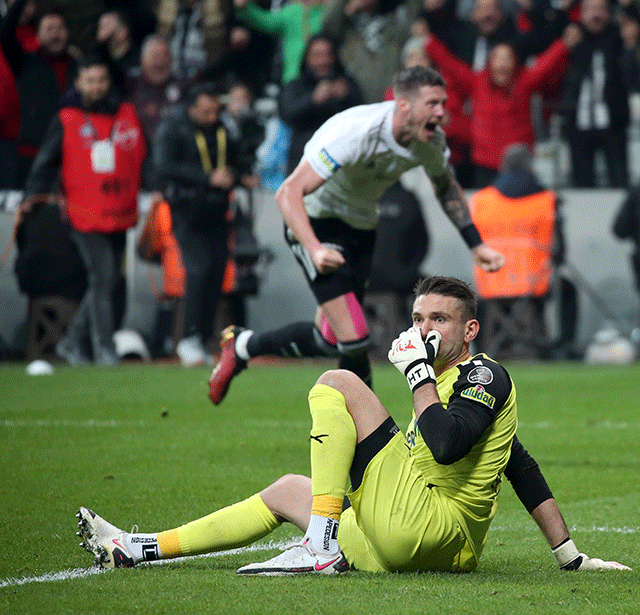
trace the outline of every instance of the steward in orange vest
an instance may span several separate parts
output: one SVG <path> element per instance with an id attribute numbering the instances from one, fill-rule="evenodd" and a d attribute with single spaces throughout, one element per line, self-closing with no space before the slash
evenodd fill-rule
<path id="1" fill-rule="evenodd" d="M 533 173 L 527 170 L 507 168 L 501 172 L 494 184 L 475 193 L 470 200 L 470 209 L 474 223 L 487 245 L 501 252 L 507 261 L 500 271 L 488 274 L 476 266 L 474 272 L 475 284 L 479 296 L 484 299 L 526 296 L 541 297 L 549 291 L 553 269 L 552 258 L 556 220 L 556 193 L 542 187 Z"/>

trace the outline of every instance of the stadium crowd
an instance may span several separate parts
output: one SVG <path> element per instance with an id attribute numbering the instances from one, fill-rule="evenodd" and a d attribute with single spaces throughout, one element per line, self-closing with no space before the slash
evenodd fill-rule
<path id="1" fill-rule="evenodd" d="M 97 54 L 109 65 L 111 109 L 130 102 L 146 147 L 139 178 L 124 178 L 152 193 L 155 203 L 166 201 L 178 213 L 179 235 L 185 225 L 207 240 L 208 249 L 234 231 L 229 203 L 237 188 L 250 193 L 264 179 L 257 150 L 273 148 L 273 120 L 284 130 L 286 146 L 273 153 L 291 174 L 314 130 L 333 114 L 354 105 L 388 100 L 393 75 L 399 67 L 419 63 L 437 68 L 447 81 L 447 119 L 443 125 L 451 151 L 451 160 L 462 188 L 483 189 L 497 178 L 505 151 L 514 144 L 525 144 L 534 153 L 536 140 L 549 134 L 551 117 L 562 118 L 563 137 L 570 150 L 572 187 L 587 188 L 603 184 L 595 162 L 601 151 L 608 171 L 603 185 L 625 189 L 629 183 L 628 133 L 635 94 L 640 94 L 640 11 L 633 0 L 315 0 L 131 0 L 0 0 L 0 189 L 24 190 L 30 182 L 44 193 L 58 194 L 57 178 L 49 177 L 50 187 L 34 181 L 34 164 L 51 138 L 52 125 L 64 125 L 65 109 L 80 109 L 79 129 L 87 142 L 93 140 L 90 156 L 94 171 L 118 164 L 113 131 L 97 141 L 88 116 L 107 111 L 84 105 L 77 69 Z M 180 360 L 186 365 L 205 362 L 210 325 L 190 324 Z M 196 284 L 192 267 L 186 266 L 186 293 L 198 295 L 187 321 L 197 323 L 215 308 L 193 287 L 209 283 L 202 271 Z M 167 145 L 167 131 L 175 130 L 182 112 L 184 122 L 195 126 L 193 156 L 181 165 L 175 132 Z M 184 206 L 196 200 L 220 203 L 218 221 L 198 228 L 198 215 Z M 193 90 L 206 84 L 210 95 L 209 117 L 196 115 Z M 82 233 L 104 233 L 105 199 L 102 211 L 92 212 L 95 224 L 82 227 Z M 115 304 L 111 311 L 121 315 L 124 298 L 111 281 L 108 290 Z M 62 150 L 82 145 L 60 136 Z M 541 114 L 532 114 L 532 100 L 541 103 Z M 218 302 L 217 291 L 208 301 Z"/>

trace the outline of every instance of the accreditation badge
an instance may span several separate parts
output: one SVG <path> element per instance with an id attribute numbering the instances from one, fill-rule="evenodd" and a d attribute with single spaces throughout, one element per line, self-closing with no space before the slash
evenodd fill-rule
<path id="1" fill-rule="evenodd" d="M 108 139 L 96 141 L 91 145 L 91 160 L 92 170 L 97 173 L 113 173 L 115 170 L 115 148 L 113 143 Z"/>

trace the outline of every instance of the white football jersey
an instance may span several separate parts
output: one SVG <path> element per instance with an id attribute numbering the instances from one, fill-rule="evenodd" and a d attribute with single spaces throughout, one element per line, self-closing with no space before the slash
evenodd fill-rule
<path id="1" fill-rule="evenodd" d="M 377 204 L 384 191 L 396 182 L 403 173 L 410 169 L 422 165 L 429 177 L 443 176 L 448 166 L 449 151 L 446 145 L 444 130 L 438 128 L 434 137 L 428 143 L 412 142 L 406 149 L 396 141 L 392 133 L 392 122 L 395 100 L 354 107 L 337 114 L 325 122 L 314 134 L 305 146 L 303 159 L 308 161 L 316 173 L 326 180 L 314 193 L 307 195 L 304 199 L 308 216 L 316 218 L 337 217 L 356 229 L 367 230 L 375 228 L 378 220 Z"/>

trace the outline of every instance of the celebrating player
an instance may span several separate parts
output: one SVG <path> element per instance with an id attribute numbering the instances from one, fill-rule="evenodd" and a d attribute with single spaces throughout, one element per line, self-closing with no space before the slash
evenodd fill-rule
<path id="1" fill-rule="evenodd" d="M 477 264 L 487 271 L 496 271 L 504 264 L 504 257 L 484 244 L 471 219 L 465 197 L 450 168 L 444 132 L 440 126 L 445 116 L 446 93 L 444 80 L 435 70 L 416 66 L 399 71 L 394 81 L 394 101 L 355 107 L 335 115 L 321 126 L 306 145 L 302 161 L 277 192 L 276 198 L 286 226 L 286 239 L 302 268 L 319 306 L 314 322 L 295 323 L 278 330 L 258 334 L 232 326 L 223 331 L 221 357 L 210 378 L 210 398 L 215 405 L 222 401 L 233 377 L 246 368 L 249 359 L 263 355 L 310 357 L 339 356 L 339 367 L 351 370 L 371 387 L 371 371 L 368 356 L 369 332 L 362 306 L 366 283 L 370 273 L 377 220 L 377 203 L 384 192 L 407 170 L 422 165 L 431 180 L 441 205 L 468 245 Z"/>
<path id="2" fill-rule="evenodd" d="M 288 474 L 254 496 L 175 529 L 151 534 L 127 534 L 83 506 L 77 514 L 82 544 L 102 567 L 134 566 L 140 562 L 229 549 L 253 543 L 287 520 L 306 532 L 302 541 L 270 560 L 240 567 L 238 575 L 342 574 L 352 568 L 369 571 L 471 571 L 477 567 L 494 514 L 503 475 L 508 478 L 549 543 L 560 567 L 569 570 L 628 569 L 619 563 L 590 558 L 578 551 L 539 467 L 516 439 L 516 390 L 505 368 L 481 353 L 472 357 L 468 346 L 478 333 L 475 296 L 466 284 L 453 278 L 433 277 L 419 283 L 413 308 L 413 327 L 400 335 L 389 353 L 390 360 L 406 377 L 413 394 L 414 416 L 405 437 L 376 396 L 354 373 L 344 369 L 324 372 L 310 392 L 311 430 L 311 478 Z M 344 509 L 345 493 L 351 505 Z"/>

